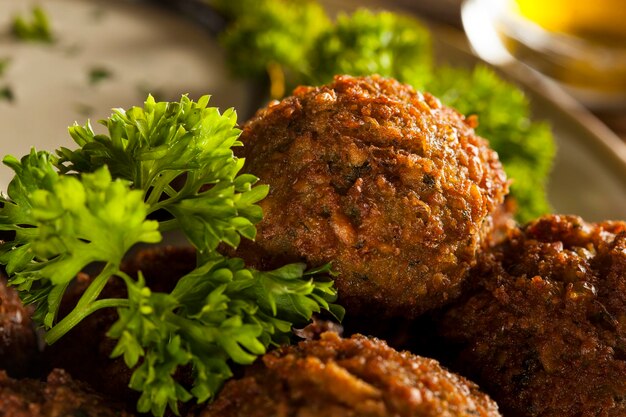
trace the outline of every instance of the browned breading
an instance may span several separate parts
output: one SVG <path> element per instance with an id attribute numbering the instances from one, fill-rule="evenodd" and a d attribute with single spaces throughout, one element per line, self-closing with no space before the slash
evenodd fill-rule
<path id="1" fill-rule="evenodd" d="M 6 370 L 10 376 L 26 376 L 36 371 L 39 355 L 34 325 L 31 320 L 33 308 L 26 308 L 22 303 L 16 291 L 6 285 L 6 277 L 0 272 L 0 370 Z"/>
<path id="2" fill-rule="evenodd" d="M 18 380 L 9 378 L 4 371 L 0 371 L 0 417 L 66 417 L 70 416 L 79 417 L 131 417 L 132 415 L 121 408 L 117 408 L 109 402 L 97 395 L 81 384 L 76 382 L 65 372 L 57 369 L 50 373 L 46 382 L 28 379 Z"/>
<path id="3" fill-rule="evenodd" d="M 323 333 L 321 340 L 301 342 L 298 346 L 285 347 L 267 354 L 246 370 L 244 378 L 229 381 L 214 402 L 206 407 L 199 417 L 260 417 L 275 416 L 320 417 L 453 417 L 492 417 L 499 416 L 496 405 L 472 383 L 441 368 L 436 361 L 397 351 L 387 346 L 383 341 L 358 335 L 343 340 L 335 333 Z"/>
<path id="4" fill-rule="evenodd" d="M 578 217 L 553 215 L 540 218 L 522 229 L 511 231 L 510 238 L 484 257 L 470 280 L 477 288 L 448 311 L 442 320 L 440 332 L 450 344 L 459 344 L 461 351 L 458 361 L 460 368 L 481 384 L 499 404 L 505 415 L 513 417 L 616 417 L 626 415 L 626 222 L 587 223 Z"/>
<path id="5" fill-rule="evenodd" d="M 244 126 L 240 140 L 246 145 L 238 152 L 246 158 L 245 170 L 256 175 L 270 187 L 269 197 L 260 202 L 265 218 L 259 223 L 256 243 L 243 242 L 237 254 L 260 268 L 274 267 L 287 262 L 303 260 L 314 267 L 332 260 L 341 301 L 351 314 L 358 314 L 411 317 L 443 304 L 459 294 L 461 284 L 492 226 L 491 215 L 503 200 L 508 184 L 496 153 L 490 149 L 486 141 L 475 135 L 470 123 L 455 111 L 442 105 L 432 95 L 418 93 L 406 85 L 376 76 L 359 78 L 338 75 L 332 84 L 316 88 L 299 86 L 292 96 L 269 105 Z"/>

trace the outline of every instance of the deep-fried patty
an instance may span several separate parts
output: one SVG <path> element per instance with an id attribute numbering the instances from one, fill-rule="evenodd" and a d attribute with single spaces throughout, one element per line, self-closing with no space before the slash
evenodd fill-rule
<path id="1" fill-rule="evenodd" d="M 330 262 L 339 274 L 336 278 L 341 303 L 347 307 L 349 313 L 383 316 L 414 316 L 445 303 L 459 294 L 462 282 L 492 226 L 491 216 L 508 190 L 508 184 L 496 153 L 489 148 L 487 141 L 475 135 L 471 123 L 453 109 L 444 106 L 434 97 L 393 80 L 376 76 L 366 77 L 337 76 L 332 84 L 319 87 L 298 87 L 292 96 L 261 109 L 244 127 L 240 138 L 245 146 L 238 152 L 247 159 L 244 169 L 270 185 L 269 196 L 260 202 L 265 218 L 258 224 L 256 242 L 244 241 L 237 254 L 259 268 L 276 267 L 287 262 L 302 261 L 314 266 Z"/>
<path id="2" fill-rule="evenodd" d="M 46 382 L 29 379 L 18 380 L 9 378 L 4 371 L 0 371 L 0 417 L 129 417 L 133 415 L 120 408 L 117 408 L 79 383 L 75 382 L 66 372 L 57 369 L 50 373 Z"/>
<path id="3" fill-rule="evenodd" d="M 6 277 L 0 271 L 0 370 L 6 370 L 10 376 L 26 376 L 35 371 L 38 364 L 39 355 L 35 330 L 31 317 L 33 309 L 25 307 L 22 303 L 17 293 L 13 288 L 7 287 Z"/>
<path id="4" fill-rule="evenodd" d="M 449 309 L 441 323 L 440 332 L 450 344 L 456 343 L 461 351 L 458 361 L 461 370 L 474 379 L 498 402 L 505 415 L 513 417 L 616 417 L 626 415 L 626 222 L 587 223 L 578 217 L 553 215 L 541 218 L 520 229 L 511 231 L 509 239 L 484 256 L 469 280 L 477 287 L 458 304 Z"/>
<path id="5" fill-rule="evenodd" d="M 319 340 L 305 341 L 296 346 L 284 347 L 265 355 L 253 365 L 247 368 L 243 378 L 229 381 L 213 403 L 200 413 L 200 417 L 252 417 L 283 416 L 306 417 L 470 417 L 492 417 L 499 416 L 496 405 L 471 382 L 440 367 L 436 361 L 397 351 L 389 347 L 383 341 L 358 335 L 342 340 L 336 333 L 326 332 Z"/>

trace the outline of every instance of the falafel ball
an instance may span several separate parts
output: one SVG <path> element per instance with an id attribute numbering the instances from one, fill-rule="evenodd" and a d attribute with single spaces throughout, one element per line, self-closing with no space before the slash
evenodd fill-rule
<path id="1" fill-rule="evenodd" d="M 10 375 L 15 377 L 31 375 L 35 370 L 39 358 L 39 354 L 35 329 L 31 319 L 33 309 L 23 305 L 16 291 L 12 288 L 8 287 L 5 275 L 0 272 L 0 370 L 5 370 Z"/>
<path id="2" fill-rule="evenodd" d="M 260 269 L 277 267 L 287 262 L 302 261 L 314 266 L 332 262 L 341 303 L 350 313 L 372 316 L 414 316 L 445 303 L 459 294 L 461 285 L 492 225 L 491 216 L 508 191 L 507 179 L 496 154 L 485 140 L 475 135 L 470 121 L 429 94 L 416 92 L 411 86 L 377 76 L 367 77 L 336 76 L 332 84 L 319 87 L 298 87 L 292 96 L 270 104 L 244 125 L 240 139 L 245 145 L 239 154 L 246 158 L 245 170 L 270 185 L 269 195 L 260 203 L 265 216 L 257 226 L 256 242 L 242 242 L 237 254 Z"/>
<path id="3" fill-rule="evenodd" d="M 440 331 L 450 346 L 457 344 L 460 350 L 458 358 L 459 369 L 478 382 L 499 404 L 505 415 L 513 417 L 589 417 L 593 416 L 614 417 L 626 415 L 626 222 L 585 223 L 580 217 L 552 215 L 540 218 L 521 229 L 511 231 L 508 240 L 482 256 L 482 260 L 469 280 L 476 288 L 448 310 L 440 324 Z"/>
<path id="4" fill-rule="evenodd" d="M 476 385 L 441 368 L 436 361 L 397 351 L 389 347 L 381 340 L 356 335 L 348 339 L 341 339 L 336 333 L 328 332 L 321 335 L 321 339 L 301 342 L 298 346 L 284 347 L 265 355 L 247 370 L 243 378 L 229 381 L 215 400 L 200 413 L 200 417 L 264 417 L 268 416 L 329 417 L 372 417 L 395 416 L 399 417 L 470 416 L 500 416 L 495 403 L 477 389 Z"/>
<path id="5" fill-rule="evenodd" d="M 49 374 L 46 382 L 28 379 L 17 380 L 9 378 L 4 371 L 0 371 L 0 416 L 13 417 L 66 417 L 70 416 L 95 417 L 129 417 L 133 415 L 120 408 L 116 408 L 84 386 L 76 382 L 63 370 L 56 369 Z"/>

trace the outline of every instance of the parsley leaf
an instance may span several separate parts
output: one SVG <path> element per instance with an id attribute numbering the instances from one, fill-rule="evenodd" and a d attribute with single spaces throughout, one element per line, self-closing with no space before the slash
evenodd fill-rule
<path id="1" fill-rule="evenodd" d="M 54 158 L 45 152 L 33 151 L 19 161 L 12 157 L 6 157 L 3 161 L 17 173 L 8 188 L 9 199 L 0 197 L 3 206 L 0 210 L 0 230 L 12 230 L 16 232 L 16 238 L 0 245 L 0 261 L 5 265 L 10 278 L 9 283 L 17 287 L 26 303 L 36 303 L 35 319 L 50 329 L 54 326 L 62 295 L 72 279 L 88 265 L 97 262 L 106 262 L 105 268 L 92 285 L 93 290 L 85 293 L 77 308 L 64 319 L 47 337 L 53 339 L 57 337 L 57 333 L 67 331 L 65 323 L 81 319 L 90 313 L 95 299 L 108 279 L 112 276 L 127 251 L 138 242 L 155 243 L 161 239 L 156 222 L 146 220 L 147 209 L 140 192 L 131 189 L 121 180 L 112 180 L 107 168 L 103 167 L 91 174 L 85 174 L 81 179 L 71 176 L 60 176 L 53 166 Z"/>
<path id="2" fill-rule="evenodd" d="M 129 387 L 141 392 L 137 410 L 162 416 L 167 408 L 178 414 L 178 404 L 194 398 L 201 402 L 212 398 L 231 373 L 231 363 L 249 364 L 271 345 L 288 341 L 293 323 L 301 325 L 323 309 L 341 319 L 344 309 L 333 304 L 337 297 L 328 266 L 308 271 L 303 264 L 288 265 L 273 271 L 258 271 L 246 267 L 241 259 L 227 257 L 218 251 L 222 243 L 236 247 L 242 237 L 253 239 L 263 212 L 256 203 L 267 194 L 267 186 L 255 186 L 257 178 L 249 174 L 238 175 L 245 161 L 234 156 L 231 147 L 240 145 L 235 113 L 232 109 L 222 113 L 208 105 L 208 95 L 195 102 L 184 95 L 179 102 L 156 102 L 150 95 L 142 108 L 116 109 L 110 118 L 102 121 L 109 134 L 95 134 L 89 123 L 70 127 L 70 133 L 79 149 L 59 148 L 55 155 L 34 150 L 20 160 L 8 155 L 3 161 L 16 172 L 5 196 L 0 196 L 0 230 L 15 231 L 14 239 L 0 244 L 0 262 L 6 266 L 10 284 L 16 287 L 25 303 L 36 305 L 35 320 L 47 327 L 46 342 L 53 343 L 90 314 L 102 308 L 117 308 L 119 319 L 108 331 L 108 336 L 118 341 L 111 356 L 121 356 L 133 372 Z M 121 271 L 122 258 L 137 243 L 157 243 L 165 230 L 180 230 L 197 249 L 197 268 L 179 280 L 172 293 L 152 292 L 141 274 L 135 279 Z M 95 263 L 103 266 L 67 317 L 56 321 L 62 295 L 78 272 Z M 128 296 L 122 299 L 98 297 L 111 279 L 120 279 L 126 284 Z M 192 368 L 193 383 L 188 387 L 174 377 L 181 366 Z"/>
<path id="3" fill-rule="evenodd" d="M 311 78 L 314 83 L 329 83 L 335 74 L 365 75 L 376 74 L 401 80 L 411 79 L 418 82 L 413 86 L 421 89 L 430 76 L 432 64 L 431 39 L 429 30 L 416 20 L 410 17 L 387 12 L 374 13 L 366 9 L 360 9 L 350 15 L 341 14 L 334 25 L 321 34 L 316 40 L 310 58 L 312 62 Z"/>
<path id="4" fill-rule="evenodd" d="M 108 335 L 118 340 L 112 356 L 122 356 L 129 368 L 137 367 L 131 379 L 131 387 L 142 392 L 137 411 L 162 415 L 167 404 L 177 413 L 177 403 L 194 397 L 201 402 L 212 397 L 225 380 L 233 376 L 227 363 L 250 364 L 271 345 L 288 341 L 292 323 L 305 321 L 322 308 L 330 309 L 329 301 L 335 299 L 331 283 L 307 280 L 313 273 L 304 271 L 304 265 L 295 264 L 268 273 L 246 269 L 242 260 L 217 257 L 183 277 L 170 294 L 152 293 L 142 280 L 135 282 L 128 280 L 130 306 L 119 310 L 120 319 L 112 327 Z M 192 387 L 188 389 L 174 379 L 174 373 L 178 366 L 193 366 L 195 379 Z"/>
<path id="5" fill-rule="evenodd" d="M 59 149 L 58 167 L 63 172 L 88 172 L 107 164 L 114 177 L 128 180 L 134 188 L 143 191 L 145 200 L 149 205 L 149 213 L 163 211 L 169 213 L 169 219 L 160 223 L 160 230 L 182 229 L 202 255 L 214 250 L 221 241 L 236 248 L 240 241 L 240 235 L 253 240 L 257 232 L 254 226 L 262 217 L 261 208 L 255 205 L 269 192 L 267 186 L 251 187 L 258 179 L 251 175 L 237 175 L 245 162 L 233 156 L 232 147 L 242 145 L 238 140 L 240 132 L 236 127 L 236 113 L 231 108 L 221 115 L 217 108 L 208 107 L 209 97 L 205 96 L 194 102 L 185 96 L 178 102 L 157 102 L 149 95 L 144 108 L 134 107 L 126 111 L 117 108 L 113 115 L 101 123 L 108 128 L 108 135 L 96 135 L 89 124 L 70 127 L 70 134 L 81 148 L 73 151 L 66 148 Z"/>
<path id="6" fill-rule="evenodd" d="M 12 33 L 19 39 L 26 41 L 34 41 L 50 43 L 54 40 L 48 16 L 41 7 L 36 6 L 32 10 L 30 20 L 22 16 L 15 16 L 12 23 Z"/>
<path id="7" fill-rule="evenodd" d="M 292 87 L 306 80 L 311 72 L 307 55 L 313 43 L 321 32 L 330 26 L 330 21 L 322 7 L 314 1 L 308 0 L 241 1 L 209 0 L 214 7 L 231 17 L 232 22 L 220 36 L 220 40 L 226 51 L 229 65 L 234 74 L 241 77 L 260 78 L 269 75 L 273 98 L 283 97 L 286 88 Z"/>

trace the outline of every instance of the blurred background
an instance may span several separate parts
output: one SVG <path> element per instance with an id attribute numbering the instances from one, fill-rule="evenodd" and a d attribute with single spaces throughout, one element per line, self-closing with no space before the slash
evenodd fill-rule
<path id="1" fill-rule="evenodd" d="M 569 94 L 589 109 L 626 141 L 626 3 L 622 0 L 464 0 L 396 0 L 399 5 L 437 23 L 449 26 L 466 33 L 473 50 L 482 58 L 495 65 L 504 66 L 526 65 L 556 82 Z"/>
<path id="2" fill-rule="evenodd" d="M 362 74 L 381 73 L 437 95 L 444 103 L 478 119 L 477 133 L 489 139 L 513 181 L 512 194 L 520 208 L 520 221 L 551 211 L 583 215 L 587 220 L 626 219 L 626 1 L 615 0 L 259 0 L 1 0 L 0 5 L 0 138 L 3 154 L 23 155 L 33 147 L 45 150 L 74 146 L 66 128 L 74 122 L 83 125 L 108 117 L 112 108 L 139 106 L 150 92 L 157 100 L 176 101 L 186 92 L 193 100 L 210 93 L 213 105 L 221 108 L 236 107 L 241 124 L 270 99 L 282 97 L 298 84 L 315 85 L 327 82 L 337 73 Z M 0 189 L 6 189 L 13 172 L 0 165 Z"/>

